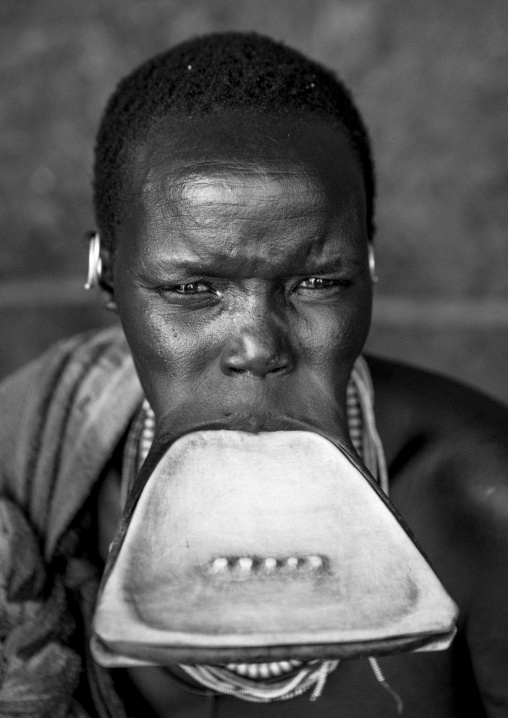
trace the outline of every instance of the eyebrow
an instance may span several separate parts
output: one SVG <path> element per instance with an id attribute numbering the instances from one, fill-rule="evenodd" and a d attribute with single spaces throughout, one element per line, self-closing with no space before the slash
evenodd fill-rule
<path id="1" fill-rule="evenodd" d="M 227 257 L 223 258 L 215 258 L 208 266 L 206 260 L 202 262 L 193 260 L 161 260 L 159 266 L 168 274 L 172 273 L 185 272 L 190 275 L 194 275 L 208 277 L 218 277 L 223 276 L 223 270 L 227 262 Z M 347 261 L 347 258 L 331 258 L 321 259 L 319 258 L 302 260 L 302 271 L 290 271 L 289 274 L 296 276 L 307 276 L 310 274 L 318 274 L 331 272 L 346 268 L 352 268 L 358 264 L 356 261 L 352 262 Z"/>
<path id="2" fill-rule="evenodd" d="M 317 258 L 308 260 L 308 265 L 309 269 L 306 271 L 312 271 L 316 273 L 324 273 L 352 266 L 357 264 L 357 262 L 352 263 L 348 262 L 346 258 L 342 257 L 340 258 L 329 258 L 323 259 Z"/>

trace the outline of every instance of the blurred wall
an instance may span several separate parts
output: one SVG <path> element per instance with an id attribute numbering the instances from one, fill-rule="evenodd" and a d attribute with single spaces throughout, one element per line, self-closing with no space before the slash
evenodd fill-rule
<path id="1" fill-rule="evenodd" d="M 452 374 L 508 402 L 508 240 L 507 164 L 508 2 L 502 0 L 184 0 L 0 0 L 0 147 L 2 170 L 0 177 L 0 376 L 16 368 L 61 336 L 114 321 L 82 288 L 87 259 L 82 234 L 94 226 L 90 190 L 93 138 L 104 103 L 120 77 L 148 56 L 194 34 L 223 29 L 258 30 L 283 40 L 337 70 L 351 86 L 371 132 L 379 177 L 377 239 L 379 280 L 369 350 Z"/>

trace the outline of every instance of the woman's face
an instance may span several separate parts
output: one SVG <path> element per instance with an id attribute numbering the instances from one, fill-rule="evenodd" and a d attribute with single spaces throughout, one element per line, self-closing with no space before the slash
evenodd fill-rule
<path id="1" fill-rule="evenodd" d="M 365 190 L 359 164 L 341 129 L 316 121 L 220 115 L 203 119 L 165 121 L 138 146 L 125 179 L 125 213 L 118 232 L 114 274 L 114 291 L 119 313 L 145 393 L 159 421 L 191 416 L 196 424 L 209 419 L 224 419 L 255 431 L 272 426 L 279 416 L 297 419 L 331 435 L 346 437 L 345 392 L 352 366 L 365 341 L 370 323 L 371 291 L 368 263 Z"/>

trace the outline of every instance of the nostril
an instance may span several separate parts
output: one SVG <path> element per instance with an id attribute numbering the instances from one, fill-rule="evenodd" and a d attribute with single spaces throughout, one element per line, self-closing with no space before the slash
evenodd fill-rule
<path id="1" fill-rule="evenodd" d="M 248 375 L 260 378 L 284 374 L 290 370 L 293 364 L 287 351 L 277 351 L 276 342 L 265 336 L 255 336 L 248 333 L 227 343 L 221 357 L 221 369 L 228 376 L 243 375 Z"/>
<path id="2" fill-rule="evenodd" d="M 287 369 L 287 364 L 274 367 L 269 366 L 241 368 L 229 365 L 226 369 L 226 373 L 230 375 L 249 375 L 262 378 L 272 375 L 277 375 L 285 373 Z"/>
<path id="3" fill-rule="evenodd" d="M 268 369 L 267 373 L 274 374 L 282 373 L 286 371 L 288 367 L 288 363 L 287 365 L 286 363 L 279 366 L 271 368 L 268 368 Z"/>

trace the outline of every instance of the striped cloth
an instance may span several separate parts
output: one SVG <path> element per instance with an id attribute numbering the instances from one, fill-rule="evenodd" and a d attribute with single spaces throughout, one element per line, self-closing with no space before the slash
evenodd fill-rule
<path id="1" fill-rule="evenodd" d="M 75 697 L 85 666 L 85 646 L 78 651 L 75 645 L 76 605 L 75 600 L 86 599 L 86 617 L 91 617 L 98 585 L 96 568 L 70 555 L 64 545 L 71 546 L 69 529 L 111 457 L 142 401 L 141 388 L 122 331 L 116 327 L 102 332 L 85 334 L 60 342 L 40 358 L 0 384 L 0 514 L 0 718 L 19 716 L 30 718 L 86 718 L 87 712 Z M 103 704 L 115 702 L 111 681 L 105 671 L 88 680 L 93 694 L 108 695 Z M 95 700 L 95 714 L 105 718 L 126 718 L 125 713 L 100 709 L 101 700 Z M 71 597 L 75 609 L 70 611 L 68 601 Z"/>

